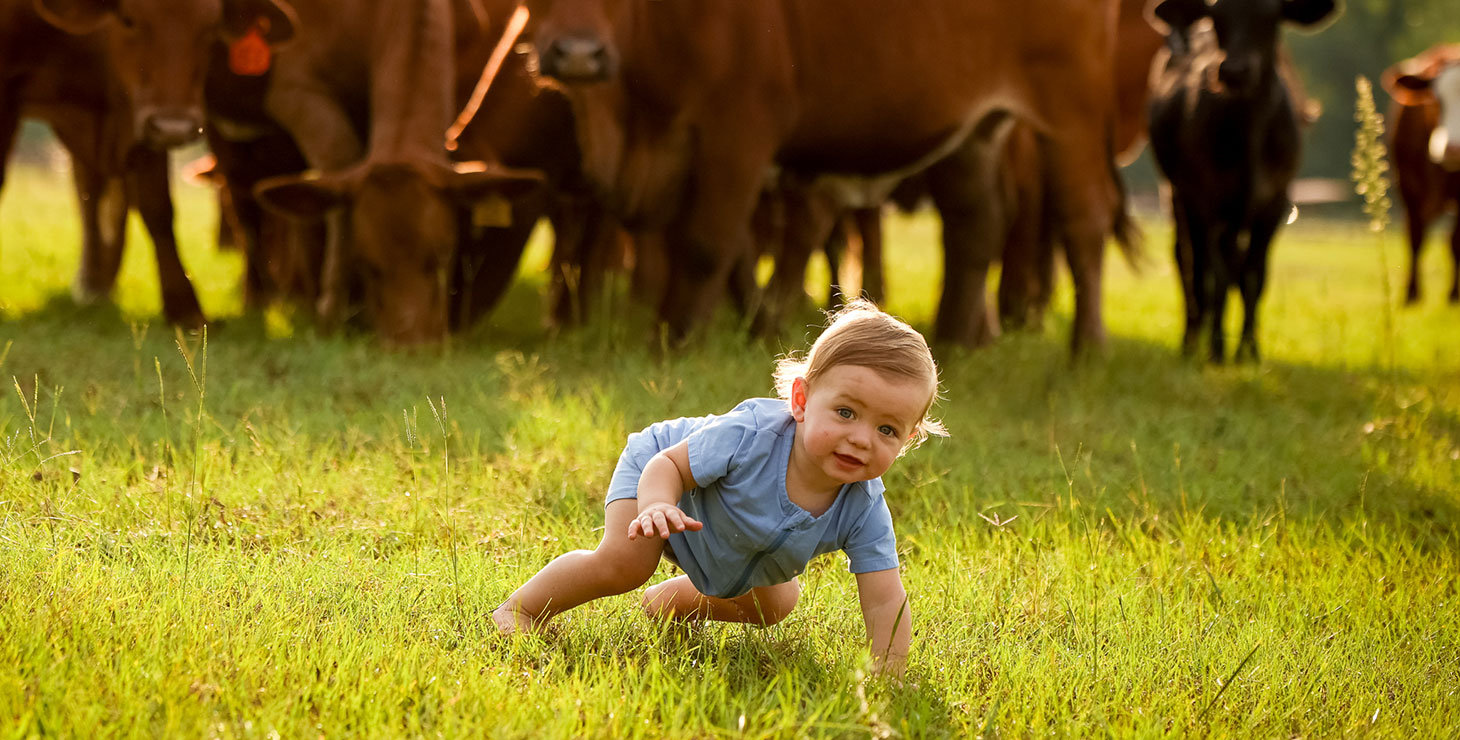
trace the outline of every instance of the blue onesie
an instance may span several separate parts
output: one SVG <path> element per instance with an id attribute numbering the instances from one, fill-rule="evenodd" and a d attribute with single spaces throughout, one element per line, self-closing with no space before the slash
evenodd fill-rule
<path id="1" fill-rule="evenodd" d="M 637 485 L 644 466 L 656 453 L 687 439 L 691 472 L 698 487 L 684 494 L 678 506 L 705 526 L 700 530 L 672 534 L 668 542 L 675 560 L 702 594 L 724 598 L 738 597 L 753 588 L 787 582 L 800 574 L 813 556 L 834 550 L 845 551 L 853 574 L 897 568 L 896 541 L 880 478 L 844 485 L 830 508 L 817 518 L 790 501 L 784 484 L 796 425 L 786 400 L 762 398 L 746 400 L 726 414 L 662 421 L 630 436 L 613 474 L 606 502 L 637 497 Z"/>

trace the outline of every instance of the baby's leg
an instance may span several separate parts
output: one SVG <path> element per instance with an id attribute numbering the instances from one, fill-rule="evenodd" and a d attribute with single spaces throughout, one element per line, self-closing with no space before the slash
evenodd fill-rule
<path id="1" fill-rule="evenodd" d="M 637 513 L 637 500 L 620 498 L 606 505 L 604 537 L 595 550 L 576 550 L 559 556 L 543 568 L 493 612 L 493 619 L 504 634 L 531 630 L 556 614 L 594 599 L 624 593 L 640 586 L 655 572 L 665 541 L 657 537 L 643 537 L 630 541 L 627 536 L 628 524 Z"/>
<path id="2" fill-rule="evenodd" d="M 680 619 L 693 621 L 703 619 L 768 626 L 778 623 L 791 613 L 798 601 L 800 586 L 796 580 L 771 586 L 754 588 L 746 594 L 732 599 L 725 599 L 703 595 L 696 589 L 687 576 L 679 576 L 651 587 L 644 595 L 642 605 L 646 613 L 654 617 Z"/>

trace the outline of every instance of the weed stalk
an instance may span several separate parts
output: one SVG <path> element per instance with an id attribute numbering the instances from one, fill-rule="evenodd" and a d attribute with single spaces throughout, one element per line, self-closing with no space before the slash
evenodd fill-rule
<path id="1" fill-rule="evenodd" d="M 1356 79 L 1357 94 L 1355 120 L 1358 124 L 1351 160 L 1355 192 L 1364 199 L 1363 207 L 1370 229 L 1374 234 L 1380 260 L 1383 297 L 1384 353 L 1391 397 L 1395 394 L 1397 385 L 1395 351 L 1395 334 L 1390 277 L 1383 235 L 1390 221 L 1391 200 L 1388 196 L 1386 148 L 1383 142 L 1384 128 L 1383 116 L 1376 110 L 1370 81 L 1361 74 Z"/>
<path id="2" fill-rule="evenodd" d="M 191 505 L 194 488 L 202 499 L 202 484 L 200 474 L 202 422 L 205 412 L 207 373 L 207 329 L 205 325 L 201 334 L 201 343 L 196 364 L 194 353 L 190 352 L 180 332 L 176 340 L 179 352 L 183 358 L 191 380 L 197 393 L 197 406 L 193 424 L 193 448 L 191 452 L 191 464 L 186 496 L 189 503 L 186 507 L 187 524 L 184 559 L 183 581 L 186 582 L 189 574 L 191 550 L 196 514 L 195 507 Z"/>
<path id="3" fill-rule="evenodd" d="M 439 400 L 439 406 L 428 397 L 427 401 L 431 408 L 442 438 L 443 448 L 442 460 L 443 470 L 438 496 L 438 500 L 443 503 L 448 524 L 448 546 L 451 559 L 453 592 L 458 614 L 458 631 L 464 635 L 466 623 L 460 585 L 459 561 L 457 542 L 456 520 L 453 514 L 454 505 L 450 498 L 451 467 L 450 462 L 450 423 L 445 399 L 443 395 Z"/>

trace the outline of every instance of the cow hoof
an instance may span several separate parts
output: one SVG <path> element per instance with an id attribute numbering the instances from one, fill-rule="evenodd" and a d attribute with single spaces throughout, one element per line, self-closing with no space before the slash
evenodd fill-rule
<path id="1" fill-rule="evenodd" d="M 79 281 L 73 284 L 71 293 L 74 301 L 79 305 L 88 306 L 108 301 L 110 297 L 110 290 L 91 287 Z"/>

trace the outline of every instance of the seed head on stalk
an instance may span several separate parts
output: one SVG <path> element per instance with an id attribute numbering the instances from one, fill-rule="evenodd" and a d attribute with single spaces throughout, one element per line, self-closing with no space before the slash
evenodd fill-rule
<path id="1" fill-rule="evenodd" d="M 1361 75 L 1356 78 L 1357 97 L 1355 119 L 1358 124 L 1354 149 L 1351 158 L 1353 179 L 1356 193 L 1364 198 L 1364 211 L 1369 221 L 1370 229 L 1376 232 L 1383 232 L 1388 225 L 1391 202 L 1387 194 L 1389 186 L 1386 148 L 1383 142 L 1384 124 L 1382 115 L 1376 111 L 1370 81 Z"/>

